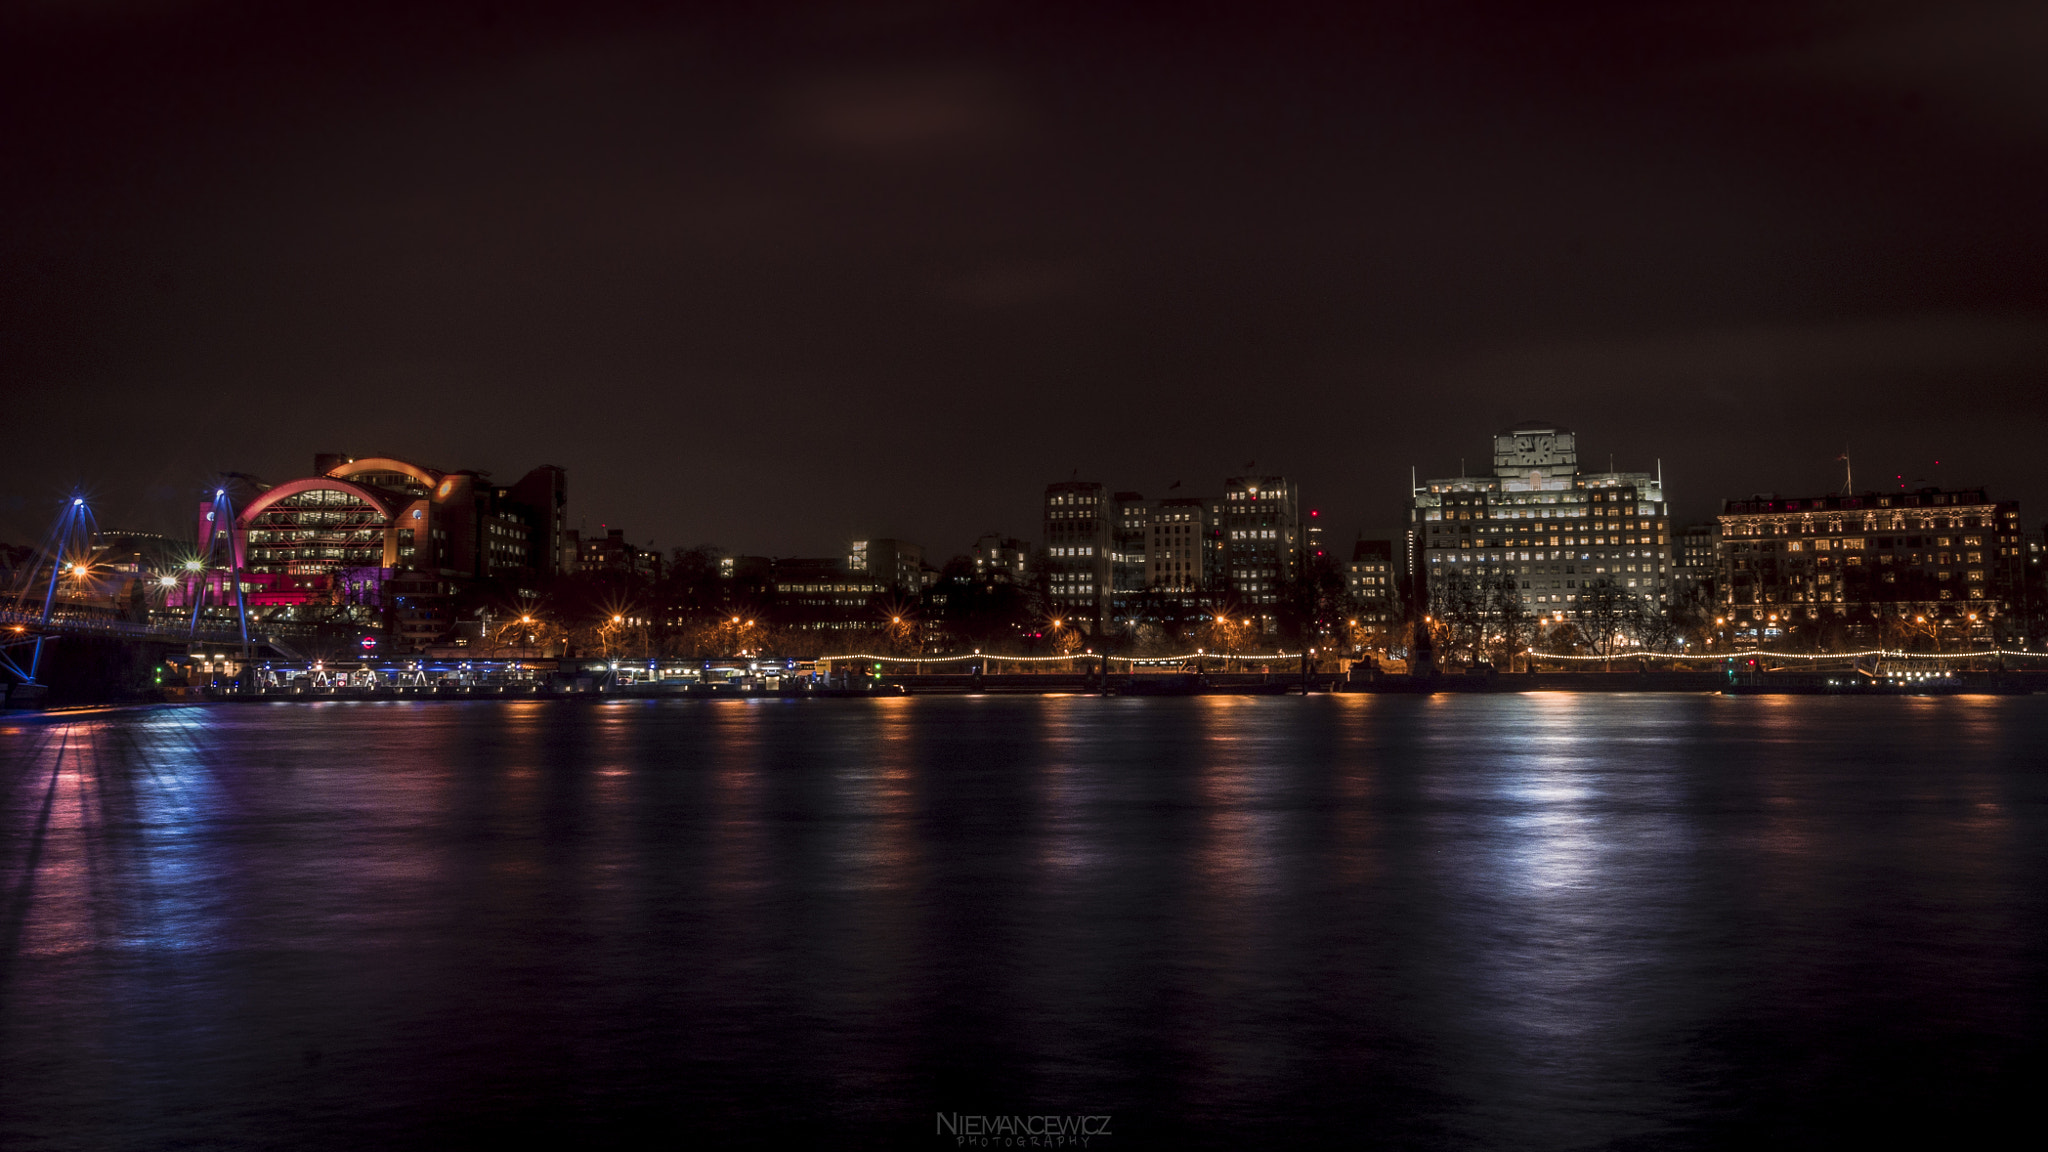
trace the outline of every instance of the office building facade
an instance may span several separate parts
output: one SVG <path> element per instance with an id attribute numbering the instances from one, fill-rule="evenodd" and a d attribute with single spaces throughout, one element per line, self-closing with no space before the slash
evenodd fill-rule
<path id="1" fill-rule="evenodd" d="M 1296 484 L 1282 476 L 1242 476 L 1229 478 L 1220 508 L 1226 588 L 1242 608 L 1271 624 L 1272 605 L 1277 603 L 1283 585 L 1299 576 L 1302 558 L 1303 530 L 1300 498 Z"/>
<path id="2" fill-rule="evenodd" d="M 854 540 L 849 546 L 845 567 L 848 572 L 865 574 L 888 591 L 903 597 L 914 597 L 922 594 L 924 586 L 924 552 L 922 546 L 903 540 L 888 538 Z"/>
<path id="3" fill-rule="evenodd" d="M 970 556 L 977 579 L 990 583 L 1024 584 L 1029 577 L 1031 548 L 1028 542 L 1019 538 L 1002 536 L 991 533 L 977 538 L 971 547 Z"/>
<path id="4" fill-rule="evenodd" d="M 1097 482 L 1068 481 L 1046 485 L 1043 501 L 1043 537 L 1046 543 L 1044 560 L 1051 611 L 1059 618 L 1090 630 L 1099 630 L 1110 624 L 1117 511 L 1110 491 Z"/>
<path id="5" fill-rule="evenodd" d="M 1353 600 L 1360 624 L 1381 627 L 1393 624 L 1397 616 L 1395 591 L 1398 578 L 1392 541 L 1383 540 L 1359 540 L 1354 543 L 1351 557 L 1345 567 L 1346 588 Z"/>
<path id="6" fill-rule="evenodd" d="M 1180 596 L 1193 595 L 1206 590 L 1208 580 L 1208 553 L 1209 500 L 1199 497 L 1161 499 L 1153 508 L 1147 528 L 1144 584 L 1148 589 Z"/>
<path id="7" fill-rule="evenodd" d="M 1579 615 L 1583 590 L 1599 582 L 1626 591 L 1653 608 L 1669 604 L 1674 575 L 1670 521 L 1660 474 L 1651 472 L 1581 471 L 1575 434 L 1553 426 L 1531 425 L 1503 431 L 1494 437 L 1493 469 L 1489 475 L 1434 479 L 1414 485 L 1410 511 L 1409 551 L 1416 595 L 1424 605 L 1430 592 L 1452 573 L 1485 579 L 1513 578 L 1523 607 L 1534 613 L 1570 618 Z"/>

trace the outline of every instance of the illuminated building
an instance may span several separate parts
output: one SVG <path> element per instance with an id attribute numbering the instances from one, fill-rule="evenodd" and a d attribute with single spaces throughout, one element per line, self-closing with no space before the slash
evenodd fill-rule
<path id="1" fill-rule="evenodd" d="M 1346 586 L 1356 605 L 1360 622 L 1378 625 L 1391 624 L 1394 619 L 1394 590 L 1395 572 L 1392 542 L 1384 540 L 1357 540 L 1354 545 L 1352 556 L 1345 568 Z"/>
<path id="2" fill-rule="evenodd" d="M 884 601 L 892 587 L 876 571 L 852 570 L 848 564 L 828 559 L 778 559 L 766 562 L 763 581 L 758 590 L 763 607 L 779 627 L 808 631 L 836 632 L 875 629 L 882 623 Z M 872 551 L 866 554 L 872 564 L 877 554 Z"/>
<path id="3" fill-rule="evenodd" d="M 404 634 L 415 641 L 446 630 L 452 622 L 430 604 L 461 582 L 494 577 L 546 576 L 559 572 L 566 506 L 566 473 L 552 465 L 536 468 L 511 487 L 494 487 L 483 472 L 446 472 L 387 457 L 355 458 L 325 454 L 316 457 L 316 474 L 275 485 L 261 485 L 234 517 L 232 545 L 251 607 L 288 615 L 300 606 L 362 606 L 393 610 Z M 205 553 L 220 528 L 211 501 L 200 512 L 197 547 Z"/>
<path id="4" fill-rule="evenodd" d="M 1297 485 L 1281 476 L 1241 476 L 1228 479 L 1221 506 L 1226 587 L 1243 606 L 1263 606 L 1276 604 L 1281 585 L 1298 577 L 1302 556 L 1302 521 Z M 1271 626 L 1270 611 L 1261 611 L 1260 616 Z"/>
<path id="5" fill-rule="evenodd" d="M 1205 554 L 1208 548 L 1208 500 L 1200 497 L 1162 499 L 1153 509 L 1148 522 L 1145 556 L 1145 587 L 1167 593 L 1190 594 L 1206 589 L 1208 576 Z"/>
<path id="6" fill-rule="evenodd" d="M 1660 475 L 1651 472 L 1581 472 L 1574 433 L 1554 427 L 1534 424 L 1495 435 L 1492 474 L 1428 480 L 1413 487 L 1410 515 L 1409 551 L 1414 593 L 1426 605 L 1428 592 L 1451 572 L 1486 579 L 1514 578 L 1523 604 L 1532 612 L 1576 616 L 1581 590 L 1603 580 L 1657 607 L 1668 603 L 1674 576 L 1669 518 Z"/>
<path id="7" fill-rule="evenodd" d="M 1147 587 L 1149 530 L 1155 507 L 1138 492 L 1123 491 L 1115 493 L 1112 502 L 1114 521 L 1111 556 L 1112 617 L 1120 625 L 1131 623 L 1140 612 L 1140 598 Z"/>
<path id="8" fill-rule="evenodd" d="M 1110 617 L 1116 513 L 1108 490 L 1101 483 L 1073 481 L 1048 484 L 1044 492 L 1043 515 L 1046 572 L 1049 581 L 1050 609 L 1059 616 L 1099 629 Z"/>
<path id="9" fill-rule="evenodd" d="M 1028 575 L 1031 548 L 1027 541 L 1012 537 L 1004 537 L 990 533 L 977 538 L 971 548 L 971 556 L 976 577 L 991 583 L 1024 583 Z"/>
<path id="10" fill-rule="evenodd" d="M 1708 597 L 1714 588 L 1718 564 L 1718 524 L 1711 522 L 1689 525 L 1676 534 L 1676 549 L 1674 555 L 1674 591 L 1683 590 L 1690 598 Z"/>
<path id="11" fill-rule="evenodd" d="M 2017 502 L 1991 502 L 1984 489 L 1924 489 L 1913 492 L 1786 498 L 1771 496 L 1726 501 L 1718 521 L 1719 549 L 1717 572 L 1719 602 L 1737 632 L 1762 638 L 1791 627 L 1836 625 L 1866 643 L 1896 643 L 1920 631 L 1931 637 L 1950 625 L 1975 640 L 1995 637 L 2025 596 L 2026 549 Z"/>
<path id="12" fill-rule="evenodd" d="M 605 536 L 585 539 L 577 529 L 567 532 L 567 549 L 574 558 L 574 571 L 580 573 L 604 573 L 645 581 L 659 580 L 662 568 L 662 556 L 656 548 L 635 546 L 625 539 L 623 530 L 605 527 Z"/>
<path id="13" fill-rule="evenodd" d="M 850 545 L 846 565 L 846 571 L 867 575 L 884 589 L 901 595 L 914 597 L 921 594 L 924 584 L 924 553 L 921 545 L 890 538 L 854 540 Z"/>

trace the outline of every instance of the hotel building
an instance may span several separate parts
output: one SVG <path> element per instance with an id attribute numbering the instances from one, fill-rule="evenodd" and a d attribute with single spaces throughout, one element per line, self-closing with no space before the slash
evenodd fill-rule
<path id="1" fill-rule="evenodd" d="M 1718 598 L 1733 627 L 1760 635 L 1801 624 L 1839 622 L 1869 641 L 1890 640 L 1897 620 L 1957 622 L 1972 639 L 1990 640 L 2024 598 L 2027 555 L 2017 501 L 1992 502 L 1982 488 L 1951 490 L 1928 488 L 1913 492 L 1786 498 L 1772 496 L 1726 501 L 1718 519 Z"/>

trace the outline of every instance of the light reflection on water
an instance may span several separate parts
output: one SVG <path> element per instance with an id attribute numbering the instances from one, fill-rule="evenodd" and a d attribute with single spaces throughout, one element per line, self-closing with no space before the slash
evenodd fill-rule
<path id="1" fill-rule="evenodd" d="M 1132 1146 L 1366 1142 L 1403 1146 L 1717 1145 L 1831 1133 L 1854 1110 L 1887 1107 L 1901 1129 L 1991 1121 L 2013 1108 L 2042 1058 L 2048 798 L 2038 760 L 2048 703 L 2030 699 L 1856 700 L 1532 694 L 1526 696 L 1249 698 L 347 704 L 165 710 L 0 724 L 0 1146 L 160 1146 L 182 1142 L 352 1146 L 534 1137 L 605 1144 L 641 1127 L 739 1142 L 897 1146 L 928 1139 L 934 1111 L 1111 1113 Z"/>

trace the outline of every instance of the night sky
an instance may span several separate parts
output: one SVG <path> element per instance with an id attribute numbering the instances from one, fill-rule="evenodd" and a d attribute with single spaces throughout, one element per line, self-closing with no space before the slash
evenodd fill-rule
<path id="1" fill-rule="evenodd" d="M 1339 538 L 1394 530 L 1409 477 L 1487 468 L 1491 432 L 1521 420 L 1577 429 L 1585 462 L 1663 470 L 1680 516 L 1699 519 L 1730 495 L 1839 489 L 1845 445 L 1860 483 L 1981 484 L 2048 516 L 2039 460 L 2048 410 L 2048 6 L 1964 3 L 1405 3 L 1346 7 L 962 3 L 634 6 L 336 4 L 286 15 L 275 3 L 44 2 L 0 15 L 0 390 L 8 435 L 0 479 L 0 539 L 31 543 L 75 483 L 100 500 L 102 524 L 187 532 L 199 488 L 223 469 L 279 480 L 307 473 L 314 451 L 386 454 L 513 479 L 540 462 L 570 470 L 573 521 L 625 527 L 631 539 L 785 555 L 834 555 L 853 534 L 903 535 L 944 559 L 990 529 L 1037 538 L 1040 487 L 1075 474 L 1152 495 L 1212 493 L 1247 464 L 1296 478 Z"/>

